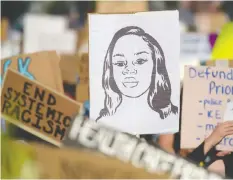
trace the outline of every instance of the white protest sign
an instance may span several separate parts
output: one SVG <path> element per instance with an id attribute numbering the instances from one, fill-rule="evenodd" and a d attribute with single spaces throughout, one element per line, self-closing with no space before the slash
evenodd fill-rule
<path id="1" fill-rule="evenodd" d="M 224 116 L 223 120 L 226 121 L 233 121 L 233 98 L 231 101 L 230 99 L 227 103 L 226 108 L 224 114 Z"/>
<path id="2" fill-rule="evenodd" d="M 41 33 L 60 33 L 65 31 L 68 26 L 68 20 L 63 16 L 54 15 L 50 15 L 38 14 L 40 15 L 34 14 L 26 14 L 24 18 L 24 46 L 23 44 L 24 53 L 29 53 L 36 52 L 38 48 L 38 42 L 39 40 L 38 35 Z"/>
<path id="3" fill-rule="evenodd" d="M 103 123 L 121 131 L 133 134 L 149 134 L 173 132 L 177 132 L 179 127 L 180 72 L 179 74 L 180 31 L 179 26 L 178 11 L 161 11 L 157 12 L 151 12 L 131 14 L 89 14 L 89 59 L 90 63 L 89 67 L 90 81 L 90 119 L 96 120 L 99 123 Z M 156 22 L 156 26 L 151 26 L 151 22 Z M 167 34 L 168 28 L 173 30 Z"/>
<path id="4" fill-rule="evenodd" d="M 233 69 L 224 67 L 214 67 L 202 66 L 198 67 L 190 66 L 185 66 L 185 74 L 183 82 L 184 86 L 183 93 L 182 122 L 181 125 L 181 148 L 195 148 L 205 140 L 213 131 L 218 123 L 224 122 L 224 119 L 228 120 L 232 120 L 232 110 L 233 106 L 231 101 L 233 100 Z M 217 147 L 217 149 L 222 150 L 233 151 L 233 134 L 232 136 L 224 137 L 220 143 Z"/>
<path id="5" fill-rule="evenodd" d="M 181 38 L 180 47 L 181 45 L 180 53 L 180 57 L 187 60 L 190 59 L 197 58 L 200 60 L 205 60 L 210 58 L 211 56 L 211 46 L 209 42 L 209 38 L 208 34 L 190 33 L 183 33 L 181 34 Z"/>
<path id="6" fill-rule="evenodd" d="M 1 59 L 2 59 L 13 56 L 20 54 L 20 42 L 18 41 L 14 41 L 9 40 L 2 42 L 1 47 Z"/>
<path id="7" fill-rule="evenodd" d="M 55 50 L 59 52 L 60 53 L 70 54 L 74 54 L 76 51 L 77 38 L 77 34 L 76 31 L 67 31 L 69 30 L 59 33 L 43 33 L 38 34 L 38 42 L 36 51 L 40 51 Z"/>

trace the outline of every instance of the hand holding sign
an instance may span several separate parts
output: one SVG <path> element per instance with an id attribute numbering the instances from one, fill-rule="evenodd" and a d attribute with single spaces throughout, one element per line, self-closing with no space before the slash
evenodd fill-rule
<path id="1" fill-rule="evenodd" d="M 228 122 L 230 121 L 222 123 L 221 123 L 217 125 L 213 132 L 211 134 L 205 141 L 204 152 L 207 153 L 210 149 L 216 145 L 225 137 L 229 135 L 232 135 L 233 133 L 233 122 Z"/>

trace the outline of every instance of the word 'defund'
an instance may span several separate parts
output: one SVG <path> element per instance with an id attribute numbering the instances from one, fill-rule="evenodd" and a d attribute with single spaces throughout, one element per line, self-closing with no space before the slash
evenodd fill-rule
<path id="1" fill-rule="evenodd" d="M 195 148 L 203 142 L 205 138 L 209 136 L 213 131 L 217 125 L 225 120 L 224 115 L 225 107 L 233 98 L 233 69 L 226 67 L 212 67 L 204 66 L 198 67 L 188 66 L 185 67 L 185 71 L 183 95 L 183 103 L 181 135 L 181 148 Z M 222 139 L 222 140 L 216 148 L 219 150 L 233 151 L 233 136 L 229 136 Z M 229 111 L 230 107 L 227 111 L 229 115 L 233 114 Z M 228 119 L 229 120 L 233 118 L 233 116 Z M 190 98 L 190 93 L 192 95 Z"/>
<path id="2" fill-rule="evenodd" d="M 93 121 L 80 119 L 80 117 L 76 117 L 73 122 L 64 140 L 64 145 L 71 146 L 88 148 L 94 150 L 96 150 L 108 156 L 117 158 L 125 162 L 129 162 L 134 166 L 140 168 L 145 168 L 148 172 L 153 173 L 169 174 L 173 178 L 182 178 L 213 179 L 223 179 L 219 176 L 193 164 L 186 160 L 180 157 L 172 155 L 153 146 L 142 140 L 130 135 L 112 130 L 98 124 Z"/>
<path id="3" fill-rule="evenodd" d="M 52 139 L 56 142 L 60 142 L 64 137 L 67 129 L 71 123 L 71 116 L 79 112 L 80 108 L 79 104 L 69 99 L 62 95 L 57 93 L 38 83 L 29 79 L 15 71 L 8 69 L 3 86 L 2 92 L 1 105 L 1 111 L 3 115 L 7 117 L 13 123 L 26 130 L 31 129 L 28 131 L 35 132 L 39 133 L 43 136 L 48 137 Z"/>
<path id="4" fill-rule="evenodd" d="M 233 69 L 228 68 L 230 69 L 228 71 L 220 70 L 215 68 L 209 67 L 202 68 L 201 70 L 194 67 L 189 67 L 189 78 L 199 78 L 209 80 L 207 79 L 212 79 L 209 83 L 209 94 L 213 94 L 213 93 L 225 95 L 233 95 L 233 86 L 229 85 L 222 85 L 221 83 L 217 83 L 217 81 L 224 80 L 229 81 L 233 81 Z"/>

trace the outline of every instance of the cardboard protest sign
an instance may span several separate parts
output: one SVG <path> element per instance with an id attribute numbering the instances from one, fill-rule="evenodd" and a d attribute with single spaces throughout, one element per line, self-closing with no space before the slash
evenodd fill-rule
<path id="1" fill-rule="evenodd" d="M 29 54 L 23 54 L 7 58 L 1 60 L 1 83 L 2 85 L 4 75 L 9 67 L 14 69 L 28 78 L 32 80 L 36 80 L 43 84 L 56 90 L 63 93 L 64 92 L 63 87 L 60 69 L 59 65 L 60 61 L 59 57 L 55 51 L 42 51 L 44 52 L 40 52 Z"/>
<path id="2" fill-rule="evenodd" d="M 88 39 L 89 35 L 88 31 L 89 27 L 88 29 L 88 23 L 86 22 L 83 28 L 82 28 L 78 31 L 78 35 L 79 39 L 77 43 L 77 49 L 78 53 L 82 54 L 83 53 L 88 53 Z"/>
<path id="3" fill-rule="evenodd" d="M 78 82 L 78 72 L 79 60 L 79 56 L 77 55 L 73 55 L 61 54 L 60 56 L 61 60 L 60 63 L 60 67 L 62 75 L 62 78 L 63 82 L 64 82 L 72 84 L 77 84 Z"/>
<path id="4" fill-rule="evenodd" d="M 36 81 L 31 80 L 22 75 L 14 70 L 8 69 L 5 77 L 1 94 L 1 108 L 2 117 L 17 126 L 55 145 L 59 146 L 61 141 L 64 137 L 66 130 L 70 125 L 71 121 L 72 121 L 71 116 L 76 113 L 79 113 L 80 109 L 82 106 L 78 103 L 69 99 L 69 98 L 52 90 Z"/>
<path id="5" fill-rule="evenodd" d="M 17 179 L 19 178 L 26 179 L 24 178 L 37 179 L 88 179 L 92 178 L 107 179 L 113 178 L 114 179 L 121 179 L 125 178 L 140 179 L 146 178 L 147 179 L 164 179 L 169 177 L 162 175 L 148 173 L 143 169 L 139 169 L 134 167 L 128 163 L 124 163 L 114 158 L 107 157 L 99 153 L 92 152 L 86 151 L 79 149 L 75 149 L 64 148 L 60 149 L 32 143 L 28 145 L 26 144 L 21 144 L 12 140 L 7 140 L 9 141 L 4 141 L 3 153 L 2 154 L 3 159 L 2 166 L 3 171 L 2 176 L 3 179 L 12 178 Z"/>
<path id="6" fill-rule="evenodd" d="M 87 53 L 83 53 L 85 54 L 82 54 L 79 61 L 78 72 L 78 85 L 76 87 L 76 100 L 79 102 L 83 102 L 87 100 L 89 100 L 89 58 Z"/>
<path id="7" fill-rule="evenodd" d="M 224 121 L 224 113 L 227 107 L 227 102 L 233 101 L 233 69 L 224 67 L 212 67 L 202 66 L 198 67 L 190 66 L 185 66 L 185 76 L 183 82 L 184 87 L 183 92 L 183 105 L 182 112 L 181 135 L 181 148 L 195 148 L 204 141 L 204 140 L 214 129 L 217 124 Z M 233 136 L 229 136 L 224 138 L 223 139 L 217 149 L 233 151 Z"/>
<path id="8" fill-rule="evenodd" d="M 1 17 L 1 42 L 2 42 L 8 39 L 8 28 L 9 24 L 8 19 L 3 17 L 2 19 Z"/>
<path id="9" fill-rule="evenodd" d="M 107 156 L 111 157 L 116 158 L 126 163 L 130 163 L 131 164 L 139 169 L 142 168 L 149 172 L 153 174 L 165 174 L 169 175 L 169 178 L 190 179 L 213 179 L 211 178 L 221 179 L 221 177 L 213 173 L 208 172 L 203 168 L 199 167 L 184 159 L 178 156 L 175 156 L 164 151 L 152 145 L 148 144 L 145 140 L 139 139 L 137 137 L 117 131 L 100 124 L 94 122 L 89 120 L 84 120 L 79 114 L 72 122 L 72 124 L 69 129 L 64 140 L 64 145 L 76 148 L 81 148 L 86 149 L 91 151 L 89 152 L 97 151 Z"/>
<path id="10" fill-rule="evenodd" d="M 177 132 L 179 128 L 179 106 L 180 84 L 179 61 L 180 33 L 179 24 L 178 11 L 160 11 L 156 12 L 147 12 L 132 14 L 89 14 L 89 68 L 90 90 L 90 119 L 100 122 L 124 132 L 132 134 L 147 134 L 168 133 Z M 151 26 L 151 22 L 156 22 L 157 26 Z M 173 28 L 172 32 L 167 33 L 167 29 Z"/>
<path id="11" fill-rule="evenodd" d="M 40 15 L 34 14 L 26 14 L 24 18 L 23 25 L 24 23 L 24 43 L 23 45 L 24 53 L 32 53 L 37 51 L 38 50 L 38 46 L 40 39 L 39 34 L 44 33 L 61 33 L 65 31 L 67 29 L 68 25 L 68 21 L 65 16 L 52 15 L 48 15 L 42 14 L 44 15 L 38 14 Z"/>
<path id="12" fill-rule="evenodd" d="M 145 1 L 97 1 L 96 4 L 96 12 L 99 13 L 130 13 L 134 12 L 147 11 L 148 9 L 148 2 L 147 0 Z"/>

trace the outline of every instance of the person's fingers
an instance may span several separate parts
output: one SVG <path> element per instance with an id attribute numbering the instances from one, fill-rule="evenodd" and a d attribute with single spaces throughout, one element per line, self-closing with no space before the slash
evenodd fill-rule
<path id="1" fill-rule="evenodd" d="M 232 130 L 233 128 L 233 126 L 227 126 L 222 129 L 224 131 Z"/>
<path id="2" fill-rule="evenodd" d="M 222 124 L 225 126 L 233 126 L 233 121 L 227 121 Z"/>
<path id="3" fill-rule="evenodd" d="M 231 126 L 232 127 L 233 126 L 233 122 L 228 122 L 222 125 L 225 127 Z"/>
<path id="4" fill-rule="evenodd" d="M 224 130 L 232 130 L 233 128 L 233 126 L 227 126 L 229 127 L 225 127 Z"/>
<path id="5" fill-rule="evenodd" d="M 231 154 L 231 152 L 229 151 L 221 151 L 217 153 L 216 156 L 221 157 Z"/>
<path id="6" fill-rule="evenodd" d="M 231 135 L 233 135 L 233 130 L 228 130 L 230 131 L 224 131 L 223 135 L 222 133 L 223 137 Z"/>
<path id="7" fill-rule="evenodd" d="M 233 130 L 227 130 L 227 132 L 226 130 L 224 134 L 228 134 L 229 135 L 233 134 Z"/>
<path id="8" fill-rule="evenodd" d="M 233 130 L 233 127 L 227 127 L 223 130 L 225 131 L 229 131 Z"/>

